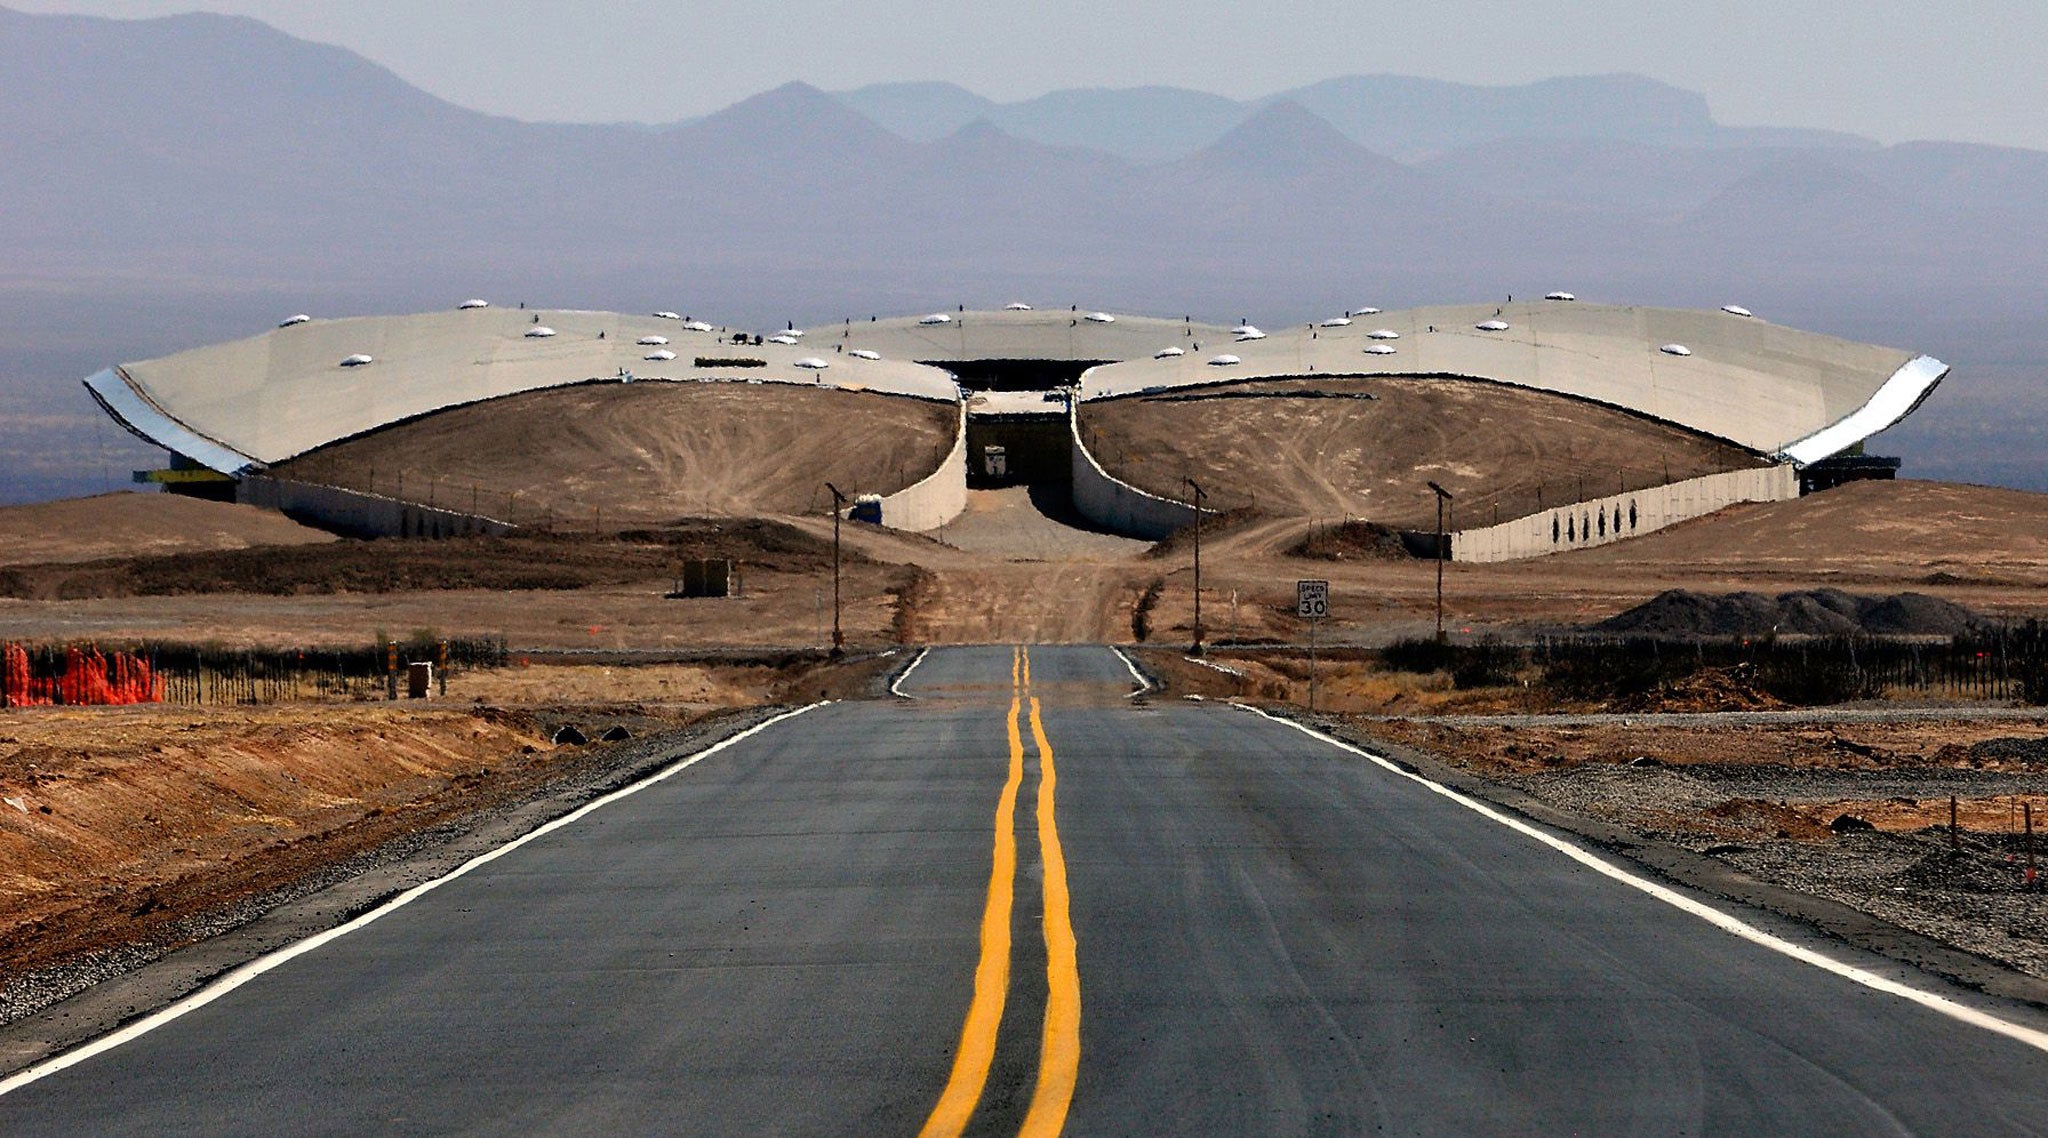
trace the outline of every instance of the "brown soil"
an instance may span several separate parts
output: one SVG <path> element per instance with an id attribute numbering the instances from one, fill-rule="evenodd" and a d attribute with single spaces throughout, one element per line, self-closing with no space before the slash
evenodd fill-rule
<path id="1" fill-rule="evenodd" d="M 1951 587 L 2048 584 L 2048 494 L 1956 483 L 1900 480 L 1859 482 L 1796 500 L 1739 506 L 1624 543 L 1543 559 L 1564 569 L 1594 573 L 1624 565 L 1644 571 L 1713 570 L 1755 580 L 1825 577 L 1843 580 L 1878 579 Z"/>
<path id="2" fill-rule="evenodd" d="M 1602 722 L 1559 725 L 1445 723 L 1420 720 L 1353 722 L 1345 733 L 1435 757 L 1571 815 L 1619 824 L 1641 836 L 1716 857 L 1758 880 L 1847 905 L 1885 921 L 2039 977 L 2048 977 L 2048 911 L 2023 877 L 2030 851 L 2047 864 L 2048 842 L 2031 846 L 2024 833 L 2024 808 L 2030 806 L 2038 829 L 2048 808 L 2048 718 L 1993 722 L 1946 720 L 1930 717 L 1867 723 L 1792 722 L 1767 724 Z M 1952 800 L 1957 827 L 1949 831 Z"/>
<path id="3" fill-rule="evenodd" d="M 1497 565 L 1447 564 L 1444 575 L 1447 627 L 1454 636 L 1601 621 L 1673 588 L 1709 594 L 1833 587 L 1861 594 L 1925 593 L 1995 618 L 2048 615 L 2048 495 L 1946 484 L 1900 481 L 1857 484 L 1792 502 L 1740 507 L 1612 547 Z M 669 569 L 659 567 L 624 583 L 517 592 L 477 588 L 310 595 L 218 594 L 52 601 L 0 600 L 0 639 L 211 639 L 260 644 L 361 642 L 376 631 L 431 628 L 448 635 L 503 633 L 520 647 L 812 646 L 830 623 L 829 517 L 778 518 L 807 545 L 788 549 L 764 536 L 739 549 L 748 595 L 728 601 L 664 601 Z M 843 527 L 845 626 L 853 645 L 894 644 L 900 629 L 913 639 L 1129 641 L 1138 600 L 1160 583 L 1145 619 L 1152 640 L 1184 643 L 1192 631 L 1191 541 L 1120 555 L 1088 536 L 1039 542 L 1032 553 L 957 548 L 936 539 L 851 523 Z M 1209 637 L 1305 643 L 1308 628 L 1294 617 L 1294 580 L 1312 576 L 1332 582 L 1333 615 L 1320 628 L 1322 643 L 1375 643 L 1433 632 L 1436 565 L 1428 561 L 1389 557 L 1305 558 L 1292 553 L 1312 532 L 1306 518 L 1249 518 L 1204 537 L 1204 617 Z M 608 558 L 632 563 L 632 539 L 564 559 L 609 574 Z M 415 543 L 429 560 L 442 550 L 462 560 L 462 543 Z M 914 566 L 932 577 L 904 602 Z"/>
<path id="4" fill-rule="evenodd" d="M 510 795 L 545 778 L 557 758 L 530 716 L 435 709 L 322 706 L 239 710 L 166 708 L 62 709 L 11 713 L 0 730 L 0 941 L 0 973 L 10 974 L 119 941 L 151 938 L 204 909 L 243 897 L 397 835 Z"/>
<path id="5" fill-rule="evenodd" d="M 0 565 L 87 561 L 106 558 L 323 543 L 335 540 L 330 534 L 298 524 L 272 511 L 169 494 L 122 492 L 20 506 L 0 507 Z"/>
<path id="6" fill-rule="evenodd" d="M 1216 389 L 1216 394 L 1271 393 L 1279 397 L 1189 399 L 1185 394 L 1098 401 L 1082 406 L 1083 433 L 1098 460 L 1114 475 L 1157 495 L 1177 497 L 1187 476 L 1202 483 L 1218 509 L 1253 507 L 1269 515 L 1368 519 L 1404 529 L 1435 525 L 1435 501 L 1426 483 L 1433 479 L 1458 496 L 1457 514 L 1464 519 L 1506 520 L 1551 504 L 1759 464 L 1758 457 L 1724 442 L 1592 403 L 1501 385 L 1465 380 L 1412 378 L 1324 379 L 1252 382 Z M 1306 391 L 1372 395 L 1371 399 L 1296 397 Z"/>
<path id="7" fill-rule="evenodd" d="M 224 593 L 279 596 L 342 593 L 380 594 L 429 590 L 480 589 L 511 591 L 579 589 L 673 576 L 682 558 L 726 557 L 758 570 L 811 573 L 830 565 L 831 548 L 802 531 L 764 520 L 692 520 L 605 537 L 542 534 L 426 540 L 336 541 L 327 544 L 124 558 L 0 569 L 0 595 L 40 601 Z"/>
<path id="8" fill-rule="evenodd" d="M 902 397 L 785 385 L 639 383 L 628 385 L 606 383 L 533 392 L 467 405 L 316 449 L 276 468 L 281 477 L 354 488 L 533 525 L 594 529 L 613 524 L 650 524 L 686 516 L 756 516 L 824 512 L 831 504 L 827 480 L 848 494 L 896 492 L 928 475 L 955 443 L 958 411 L 950 406 Z"/>

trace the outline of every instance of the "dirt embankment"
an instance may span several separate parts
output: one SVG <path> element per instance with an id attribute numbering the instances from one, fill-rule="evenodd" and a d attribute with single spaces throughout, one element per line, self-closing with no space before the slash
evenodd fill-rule
<path id="1" fill-rule="evenodd" d="M 527 788 L 546 777 L 558 760 L 540 723 L 526 714 L 458 710 L 327 706 L 228 711 L 168 708 L 70 709 L 10 713 L 0 724 L 0 972 L 13 977 L 54 962 L 139 940 L 170 948 L 196 935 L 187 925 L 212 909 L 264 892 L 400 835 Z"/>
<path id="2" fill-rule="evenodd" d="M 382 851 L 460 832 L 474 818 L 642 760 L 635 742 L 726 709 L 863 694 L 898 661 L 874 656 L 839 663 L 795 657 L 752 664 L 537 665 L 461 674 L 450 688 L 472 704 L 301 704 L 254 708 L 52 708 L 0 713 L 0 1022 L 5 1022 L 107 975 L 233 926 L 280 900 L 373 864 Z"/>
<path id="3" fill-rule="evenodd" d="M 1202 483 L 1219 509 L 1255 508 L 1269 515 L 1364 518 L 1405 529 L 1434 525 L 1435 498 L 1426 484 L 1433 479 L 1458 496 L 1457 517 L 1466 525 L 1510 519 L 1549 505 L 1759 464 L 1757 456 L 1721 441 L 1584 401 L 1477 381 L 1414 378 L 1326 379 L 1251 382 L 1216 390 L 1215 397 L 1154 396 L 1092 402 L 1082 407 L 1084 438 L 1109 472 L 1154 494 L 1179 498 L 1189 476 Z M 1310 390 L 1372 398 L 1298 398 Z M 1270 398 L 1222 398 L 1264 393 Z"/>
<path id="4" fill-rule="evenodd" d="M 1946 587 L 2039 587 L 2048 583 L 2048 494 L 1974 485 L 1902 479 L 1858 482 L 1798 499 L 1734 507 L 1626 542 L 1553 556 L 1538 563 L 1569 573 L 1715 573 L 1758 580 L 1809 579 L 1888 580 Z"/>
<path id="5" fill-rule="evenodd" d="M 268 546 L 311 545 L 335 541 L 332 534 L 300 525 L 270 510 L 159 493 L 120 492 L 89 497 L 0 508 L 0 565 L 70 562 Z"/>
<path id="6" fill-rule="evenodd" d="M 931 473 L 956 442 L 957 407 L 878 394 L 776 384 L 651 383 L 586 385 L 529 392 L 452 409 L 317 449 L 278 466 L 281 477 L 353 488 L 534 525 L 648 524 L 684 515 L 749 516 L 814 513 L 830 509 L 829 480 L 849 494 L 895 492 Z"/>

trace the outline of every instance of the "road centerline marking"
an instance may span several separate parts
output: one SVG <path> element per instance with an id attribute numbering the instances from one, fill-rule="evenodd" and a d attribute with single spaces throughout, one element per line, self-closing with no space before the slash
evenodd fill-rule
<path id="1" fill-rule="evenodd" d="M 994 1060 L 997 1038 L 1010 983 L 1011 931 L 1016 865 L 1015 809 L 1024 773 L 1024 750 L 1019 722 L 1024 684 L 1024 652 L 1013 647 L 1013 694 L 1007 719 L 1009 771 L 995 810 L 992 869 L 982 922 L 974 990 L 949 1079 L 935 1107 L 918 1134 L 920 1138 L 956 1138 L 964 1132 L 980 1100 Z"/>
<path id="2" fill-rule="evenodd" d="M 1040 785 L 1038 794 L 1037 819 L 1043 873 L 1043 927 L 1047 956 L 1048 995 L 1044 1018 L 1038 1076 L 1027 1115 L 1019 1131 L 1020 1138 L 1055 1138 L 1063 1130 L 1077 1083 L 1080 1054 L 1081 997 L 1077 940 L 1072 923 L 1068 877 L 1056 820 L 1057 774 L 1054 753 L 1043 726 L 1039 699 L 1030 697 L 1030 721 L 1034 742 L 1040 757 Z"/>

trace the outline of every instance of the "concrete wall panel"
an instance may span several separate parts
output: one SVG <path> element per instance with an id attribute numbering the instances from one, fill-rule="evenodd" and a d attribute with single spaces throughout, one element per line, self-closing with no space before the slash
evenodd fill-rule
<path id="1" fill-rule="evenodd" d="M 1076 413 L 1070 409 L 1069 424 L 1072 452 L 1073 501 L 1080 513 L 1096 524 L 1118 533 L 1149 540 L 1163 539 L 1194 520 L 1197 514 L 1189 504 L 1150 494 L 1110 476 L 1087 450 L 1079 434 Z"/>
<path id="2" fill-rule="evenodd" d="M 1554 508 L 1489 527 L 1459 531 L 1450 535 L 1452 560 L 1468 562 L 1493 562 L 1530 558 L 1568 550 L 1604 545 L 1638 536 L 1739 503 L 1787 500 L 1799 496 L 1797 468 L 1789 463 L 1774 466 L 1720 473 Z"/>
<path id="3" fill-rule="evenodd" d="M 968 458 L 965 409 L 963 404 L 955 446 L 933 473 L 909 487 L 883 498 L 881 516 L 883 524 L 892 528 L 916 532 L 933 530 L 950 522 L 965 511 L 967 500 L 967 466 Z"/>
<path id="4" fill-rule="evenodd" d="M 278 511 L 307 524 L 352 536 L 367 537 L 424 537 L 435 538 L 479 535 L 502 536 L 517 529 L 509 523 L 482 516 L 424 506 L 374 494 L 263 476 L 247 476 L 238 483 L 237 501 Z"/>

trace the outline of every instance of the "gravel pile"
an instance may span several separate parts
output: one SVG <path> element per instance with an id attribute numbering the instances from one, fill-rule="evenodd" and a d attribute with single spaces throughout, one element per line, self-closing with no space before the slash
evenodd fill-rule
<path id="1" fill-rule="evenodd" d="M 1763 636 L 1771 633 L 1817 635 L 1956 635 L 1986 623 L 1983 617 L 1962 606 L 1924 594 L 1902 593 L 1884 597 L 1860 596 L 1833 589 L 1791 592 L 1772 597 L 1752 592 L 1706 594 L 1670 589 L 1642 604 L 1592 626 L 1594 631 L 1617 634 L 1660 636 Z"/>

